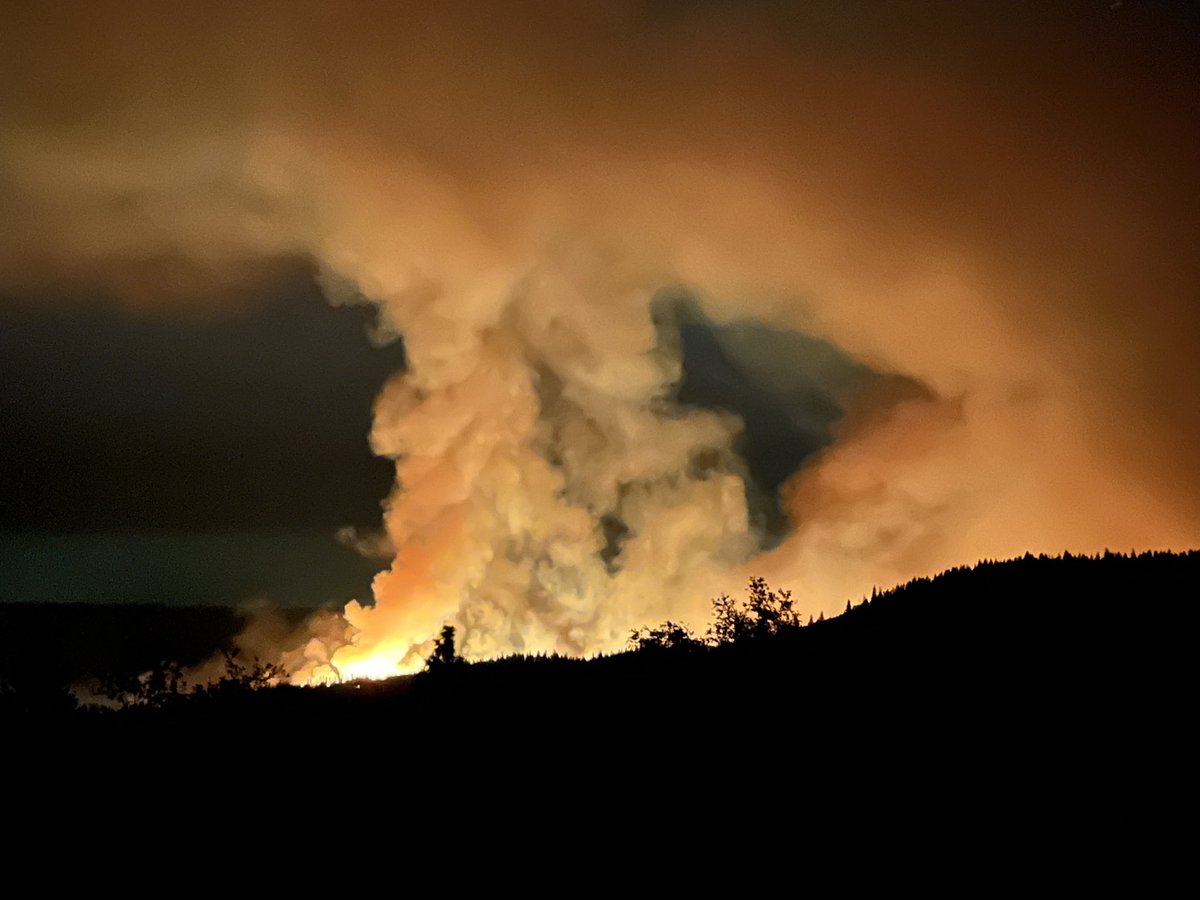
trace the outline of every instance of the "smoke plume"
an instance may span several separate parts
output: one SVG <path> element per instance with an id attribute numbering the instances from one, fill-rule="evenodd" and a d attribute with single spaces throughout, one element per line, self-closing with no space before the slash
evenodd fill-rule
<path id="1" fill-rule="evenodd" d="M 129 303 L 161 311 L 222 302 L 287 259 L 311 259 L 332 302 L 377 304 L 379 340 L 402 336 L 408 363 L 378 394 L 371 446 L 397 466 L 383 521 L 393 560 L 375 579 L 373 602 L 347 606 L 354 642 L 313 637 L 291 665 L 302 677 L 380 675 L 416 665 L 442 623 L 456 624 L 467 656 L 546 651 L 586 654 L 620 648 L 631 628 L 668 617 L 701 622 L 710 597 L 758 573 L 794 591 L 806 613 L 839 608 L 847 596 L 963 561 L 1025 552 L 1195 546 L 1200 540 L 1200 481 L 1196 477 L 1200 189 L 1195 47 L 1164 11 L 1134 3 L 998 4 L 557 3 L 512 4 L 219 4 L 87 3 L 54 12 L 38 4 L 6 3 L 0 50 L 0 281 L 30 290 L 61 283 L 101 285 Z M 686 295 L 717 323 L 748 322 L 825 339 L 883 377 L 848 398 L 833 437 L 780 488 L 788 534 L 768 541 L 749 513 L 737 415 L 680 403 L 679 325 L 663 292 Z M 768 345 L 737 349 L 765 393 L 788 363 Z"/>

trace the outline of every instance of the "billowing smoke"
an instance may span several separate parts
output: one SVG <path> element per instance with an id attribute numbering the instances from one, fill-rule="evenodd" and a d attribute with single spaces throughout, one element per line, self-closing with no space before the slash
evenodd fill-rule
<path id="1" fill-rule="evenodd" d="M 336 649 L 315 630 L 292 665 L 300 676 L 386 674 L 414 664 L 443 621 L 459 626 L 465 653 L 482 657 L 515 650 L 588 653 L 619 648 L 630 628 L 666 617 L 702 620 L 710 597 L 756 573 L 796 591 L 807 611 L 838 608 L 848 596 L 962 561 L 1024 552 L 1194 546 L 1200 541 L 1200 479 L 1196 479 L 1200 189 L 1195 48 L 1164 12 L 1104 3 L 1048 4 L 710 4 L 680 3 L 356 4 L 205 5 L 185 10 L 138 3 L 80 5 L 66 14 L 19 3 L 6 10 L 0 77 L 0 277 L 10 284 L 95 283 L 143 305 L 231 302 L 238 286 L 297 256 L 314 261 L 331 301 L 377 304 L 379 340 L 402 335 L 409 366 L 381 389 L 371 439 L 377 453 L 396 459 L 396 486 L 383 517 L 393 563 L 375 579 L 373 604 L 347 606 L 356 642 Z M 801 333 L 845 353 L 873 376 L 842 391 L 830 436 L 777 491 L 784 529 L 763 527 L 738 415 L 681 401 L 680 331 L 690 307 L 724 329 L 724 350 L 763 396 L 782 396 L 795 342 L 739 341 L 738 334 Z"/>

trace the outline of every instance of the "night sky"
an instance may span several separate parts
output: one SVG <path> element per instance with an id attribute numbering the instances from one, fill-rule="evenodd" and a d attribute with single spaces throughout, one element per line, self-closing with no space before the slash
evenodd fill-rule
<path id="1" fill-rule="evenodd" d="M 846 597 L 982 557 L 1200 545 L 1200 250 L 1200 12 L 1183 2 L 557 2 L 437 3 L 216 2 L 172 8 L 141 0 L 57 4 L 0 2 L 0 600 L 348 606 L 342 659 L 376 675 L 414 658 L 445 622 L 457 625 L 468 657 L 523 650 L 593 653 L 620 647 L 631 626 L 704 614 L 709 597 L 758 573 L 791 587 L 806 614 L 841 608 Z"/>
<path id="2" fill-rule="evenodd" d="M 373 349 L 366 337 L 371 316 L 365 308 L 333 308 L 324 302 L 309 273 L 302 270 L 220 312 L 178 318 L 124 309 L 99 292 L 57 297 L 8 297 L 0 306 L 0 402 L 6 439 L 0 446 L 0 572 L 0 596 L 5 600 L 82 600 L 185 603 L 230 603 L 257 597 L 304 605 L 345 601 L 347 593 L 365 593 L 376 566 L 333 539 L 340 528 L 378 529 L 381 502 L 391 483 L 390 465 L 372 455 L 367 441 L 372 398 L 388 375 L 404 366 L 402 343 Z"/>

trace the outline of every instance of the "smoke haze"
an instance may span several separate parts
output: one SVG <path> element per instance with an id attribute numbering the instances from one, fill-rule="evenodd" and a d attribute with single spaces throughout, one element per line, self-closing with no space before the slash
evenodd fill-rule
<path id="1" fill-rule="evenodd" d="M 1195 23 L 1172 5 L 870 3 L 563 3 L 191 5 L 122 2 L 65 7 L 5 2 L 0 52 L 0 281 L 29 295 L 65 284 L 101 286 L 146 315 L 205 315 L 299 258 L 314 265 L 329 301 L 378 306 L 377 339 L 402 336 L 407 367 L 381 388 L 370 438 L 375 452 L 397 462 L 379 545 L 395 555 L 374 583 L 374 605 L 347 606 L 357 637 L 332 657 L 342 674 L 385 674 L 417 663 L 442 622 L 457 624 L 468 656 L 547 650 L 586 654 L 621 647 L 630 628 L 669 617 L 701 622 L 710 597 L 758 573 L 794 591 L 806 613 L 839 608 L 848 596 L 965 561 L 1023 553 L 1196 546 L 1200 541 L 1200 483 L 1194 471 L 1198 416 L 1200 172 Z M 763 336 L 797 332 L 854 362 L 813 368 L 838 403 L 800 466 L 778 489 L 785 534 L 767 535 L 749 505 L 738 415 L 678 399 L 686 309 L 700 309 L 751 392 L 784 398 L 797 342 Z M 330 646 L 314 637 L 300 677 L 328 670 Z"/>

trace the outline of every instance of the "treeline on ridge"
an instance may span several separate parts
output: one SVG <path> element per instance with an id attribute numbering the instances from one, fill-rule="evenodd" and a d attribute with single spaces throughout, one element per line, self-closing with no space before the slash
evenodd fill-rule
<path id="1" fill-rule="evenodd" d="M 671 621 L 633 633 L 628 652 L 586 661 L 558 656 L 516 657 L 464 664 L 454 651 L 452 629 L 445 633 L 427 671 L 417 677 L 312 688 L 268 687 L 277 673 L 257 661 L 226 655 L 226 678 L 200 692 L 182 692 L 167 663 L 143 686 L 108 675 L 116 696 L 127 695 L 126 710 L 79 709 L 61 685 L 44 684 L 35 691 L 6 676 L 1 715 L 95 735 L 178 732 L 262 734 L 330 725 L 349 735 L 610 735 L 634 733 L 685 742 L 780 735 L 802 722 L 838 729 L 866 729 L 879 739 L 916 727 L 970 733 L 999 722 L 1021 721 L 1021 729 L 1050 733 L 1081 725 L 1118 721 L 1144 728 L 1168 728 L 1188 702 L 1192 604 L 1200 568 L 1200 552 L 1018 558 L 960 567 L 863 598 L 835 617 L 801 622 L 788 593 L 753 578 L 746 599 L 715 598 L 711 626 L 702 637 Z"/>

